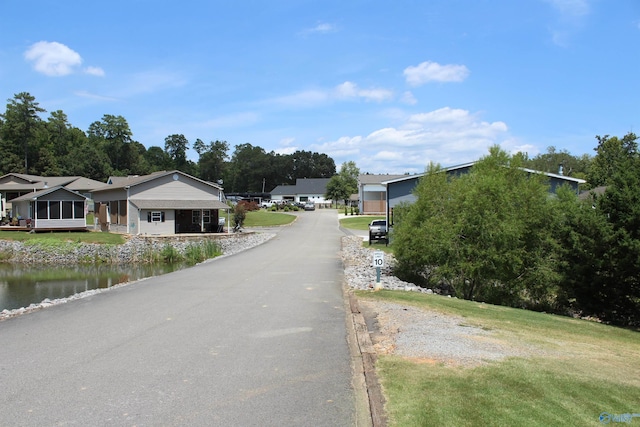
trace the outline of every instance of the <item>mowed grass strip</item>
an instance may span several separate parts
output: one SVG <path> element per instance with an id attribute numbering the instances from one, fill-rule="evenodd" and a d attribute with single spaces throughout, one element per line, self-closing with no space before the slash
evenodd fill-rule
<path id="1" fill-rule="evenodd" d="M 358 292 L 359 297 L 392 301 L 460 317 L 462 324 L 479 327 L 489 331 L 501 344 L 522 350 L 523 357 L 513 357 L 475 367 L 439 363 L 431 364 L 419 363 L 394 355 L 379 357 L 377 368 L 387 400 L 387 408 L 391 426 L 517 426 L 545 426 L 566 425 L 577 426 L 602 425 L 599 419 L 601 413 L 617 414 L 640 413 L 640 332 L 608 326 L 594 322 L 438 296 L 403 292 L 381 291 L 376 293 Z"/>
<path id="2" fill-rule="evenodd" d="M 296 220 L 296 215 L 278 212 L 274 212 L 266 210 L 259 210 L 247 212 L 243 225 L 243 227 L 259 227 L 280 226 L 289 224 Z M 225 215 L 220 215 L 222 216 L 226 218 Z"/>
<path id="3" fill-rule="evenodd" d="M 368 216 L 351 216 L 339 219 L 340 226 L 347 229 L 360 230 L 368 230 L 368 227 L 371 221 L 381 219 L 385 219 L 385 216 L 375 216 L 372 215 Z"/>
<path id="4" fill-rule="evenodd" d="M 89 243 L 106 244 L 122 244 L 126 242 L 126 237 L 119 234 L 103 232 L 63 232 L 41 233 L 32 233 L 20 231 L 0 231 L 0 240 L 9 240 L 20 241 L 28 243 L 38 243 L 43 244 L 59 242 Z"/>

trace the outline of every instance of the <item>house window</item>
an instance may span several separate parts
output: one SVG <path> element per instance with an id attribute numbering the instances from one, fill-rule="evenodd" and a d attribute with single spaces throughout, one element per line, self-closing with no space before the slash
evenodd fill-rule
<path id="1" fill-rule="evenodd" d="M 200 224 L 201 222 L 201 211 L 199 210 L 193 210 L 192 213 L 192 223 L 195 224 Z"/>
<path id="2" fill-rule="evenodd" d="M 148 222 L 163 222 L 165 221 L 165 217 L 164 212 L 160 211 L 153 211 L 148 213 Z"/>
<path id="3" fill-rule="evenodd" d="M 61 202 L 59 201 L 49 201 L 49 219 L 60 219 L 61 217 Z"/>
<path id="4" fill-rule="evenodd" d="M 62 201 L 62 218 L 65 219 L 69 219 L 73 218 L 73 202 L 71 201 Z"/>
<path id="5" fill-rule="evenodd" d="M 84 217 L 85 203 L 82 201 L 75 201 L 74 203 L 73 201 L 74 207 L 74 219 L 83 219 Z"/>
<path id="6" fill-rule="evenodd" d="M 211 221 L 211 211 L 209 210 L 203 210 L 203 221 L 205 224 L 209 224 Z"/>
<path id="7" fill-rule="evenodd" d="M 46 201 L 37 201 L 37 218 L 40 219 L 48 219 L 48 202 Z"/>

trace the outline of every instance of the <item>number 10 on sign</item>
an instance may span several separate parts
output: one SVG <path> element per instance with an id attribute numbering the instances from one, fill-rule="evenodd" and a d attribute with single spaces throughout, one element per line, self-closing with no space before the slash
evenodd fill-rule
<path id="1" fill-rule="evenodd" d="M 384 253 L 381 251 L 375 251 L 373 254 L 373 266 L 377 268 L 385 267 L 384 266 Z"/>

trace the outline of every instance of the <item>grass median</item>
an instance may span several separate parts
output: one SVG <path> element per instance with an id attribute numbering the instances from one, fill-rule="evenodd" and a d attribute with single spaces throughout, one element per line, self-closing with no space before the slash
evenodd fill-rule
<path id="1" fill-rule="evenodd" d="M 349 229 L 358 230 L 368 230 L 369 224 L 374 220 L 385 219 L 385 216 L 348 216 L 350 217 L 341 218 L 339 222 L 341 227 Z"/>
<path id="2" fill-rule="evenodd" d="M 508 358 L 472 367 L 442 362 L 422 363 L 395 355 L 380 356 L 377 369 L 387 400 L 387 409 L 392 426 L 454 425 L 459 426 L 500 426 L 601 425 L 600 415 L 605 413 L 611 416 L 640 413 L 640 332 L 608 326 L 594 322 L 432 295 L 387 291 L 374 292 L 359 292 L 359 296 L 410 305 L 456 317 L 463 324 L 490 331 L 492 339 L 507 347 L 524 349 L 525 356 Z M 640 417 L 633 422 L 640 423 Z"/>

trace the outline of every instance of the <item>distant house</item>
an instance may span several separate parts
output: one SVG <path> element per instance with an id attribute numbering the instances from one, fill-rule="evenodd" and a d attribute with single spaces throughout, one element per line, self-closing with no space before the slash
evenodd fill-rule
<path id="1" fill-rule="evenodd" d="M 325 199 L 326 188 L 329 178 L 298 178 L 295 185 L 279 185 L 270 192 L 272 201 L 284 201 L 305 203 L 309 201 L 318 204 L 327 204 L 332 202 Z"/>
<path id="2" fill-rule="evenodd" d="M 358 178 L 358 190 L 357 199 L 359 211 L 363 215 L 378 214 L 384 214 L 386 210 L 387 197 L 386 196 L 387 189 L 383 182 L 400 178 L 407 176 L 405 175 L 361 174 Z"/>
<path id="3" fill-rule="evenodd" d="M 425 174 L 419 174 L 392 179 L 383 182 L 382 184 L 386 186 L 387 206 L 386 215 L 390 224 L 393 224 L 393 208 L 404 202 L 409 203 L 413 203 L 416 199 L 413 192 L 419 181 Z M 555 193 L 561 185 L 568 185 L 579 195 L 579 185 L 585 183 L 585 180 L 562 175 L 521 168 L 524 171 L 530 174 L 542 174 L 547 178 L 549 186 L 549 193 Z M 459 176 L 468 173 L 476 162 L 473 162 L 442 169 L 446 173 L 455 176 Z"/>
<path id="4" fill-rule="evenodd" d="M 170 235 L 184 233 L 197 233 L 220 232 L 219 222 L 220 210 L 228 210 L 229 206 L 222 202 L 222 189 L 219 185 L 201 180 L 180 171 L 163 171 L 143 176 L 111 177 L 106 184 L 92 192 L 96 205 L 97 219 L 101 229 L 133 235 Z"/>
<path id="5" fill-rule="evenodd" d="M 70 230 L 86 230 L 87 198 L 81 194 L 61 186 L 34 191 L 12 199 L 13 211 L 15 217 L 19 219 L 19 226 L 28 227 L 35 231 Z"/>
<path id="6" fill-rule="evenodd" d="M 91 199 L 91 191 L 106 184 L 102 182 L 78 176 L 49 177 L 16 173 L 10 173 L 0 177 L 0 198 L 2 206 L 2 212 L 0 216 L 8 215 L 12 217 L 18 217 L 12 212 L 12 200 L 23 195 L 40 190 L 57 187 L 61 186 L 73 191 L 79 193 L 88 198 L 88 207 L 91 212 L 93 205 Z"/>

